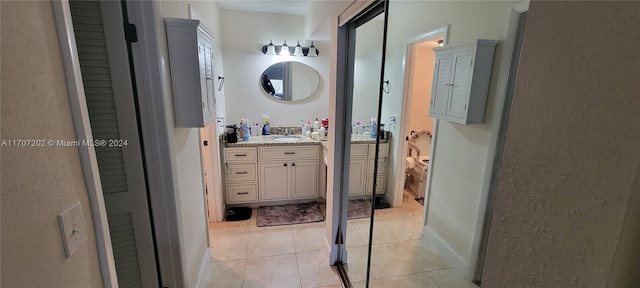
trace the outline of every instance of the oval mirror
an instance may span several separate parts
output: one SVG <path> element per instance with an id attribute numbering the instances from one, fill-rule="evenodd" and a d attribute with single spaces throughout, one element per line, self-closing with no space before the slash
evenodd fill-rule
<path id="1" fill-rule="evenodd" d="M 260 85 L 265 92 L 276 99 L 287 101 L 298 101 L 306 98 L 314 94 L 318 88 L 319 84 L 319 75 L 313 68 L 303 63 L 291 61 L 286 61 L 273 64 L 264 71 L 261 76 Z"/>

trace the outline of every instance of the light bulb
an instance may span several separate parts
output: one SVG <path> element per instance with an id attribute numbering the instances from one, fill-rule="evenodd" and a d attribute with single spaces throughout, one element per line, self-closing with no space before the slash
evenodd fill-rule
<path id="1" fill-rule="evenodd" d="M 299 42 L 299 40 L 295 48 L 294 55 L 295 56 L 303 56 L 302 48 Z"/>
<path id="2" fill-rule="evenodd" d="M 308 51 L 307 56 L 312 57 L 316 57 L 317 55 L 317 51 L 314 45 L 313 46 L 313 42 L 311 42 L 311 46 L 310 46 Z"/>
<path id="3" fill-rule="evenodd" d="M 270 39 L 270 42 L 267 47 L 266 54 L 267 55 L 276 55 L 275 48 L 275 47 Z"/>
<path id="4" fill-rule="evenodd" d="M 284 56 L 290 56 L 290 53 L 288 45 L 287 46 L 286 41 L 285 39 L 283 46 L 282 44 L 281 50 L 279 55 Z"/>

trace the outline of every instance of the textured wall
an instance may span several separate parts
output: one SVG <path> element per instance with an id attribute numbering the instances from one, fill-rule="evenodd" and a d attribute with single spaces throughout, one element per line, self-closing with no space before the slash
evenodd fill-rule
<path id="1" fill-rule="evenodd" d="M 559 2 L 539 1 L 530 4 L 521 56 L 496 197 L 483 280 L 486 287 L 604 287 L 607 280 L 640 162 L 640 55 L 637 50 L 640 40 L 637 28 L 640 24 L 640 2 Z M 636 274 L 639 268 L 628 267 Z"/>
<path id="2" fill-rule="evenodd" d="M 3 287 L 98 287 L 102 285 L 90 208 L 77 148 L 32 148 L 1 147 L 2 205 L 2 270 L 1 275 Z M 1 110 L 2 140 L 21 139 L 75 139 L 61 58 L 55 28 L 51 3 L 44 1 L 2 1 L 1 11 L 2 55 L 2 105 Z M 71 258 L 65 259 L 61 235 L 57 220 L 57 214 L 79 201 L 82 206 L 88 240 Z"/>

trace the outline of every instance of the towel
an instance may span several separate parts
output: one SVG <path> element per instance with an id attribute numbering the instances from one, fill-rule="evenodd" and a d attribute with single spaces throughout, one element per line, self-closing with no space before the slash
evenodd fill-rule
<path id="1" fill-rule="evenodd" d="M 406 157 L 405 164 L 406 162 L 406 168 L 411 169 L 415 167 L 415 161 L 413 157 Z"/>

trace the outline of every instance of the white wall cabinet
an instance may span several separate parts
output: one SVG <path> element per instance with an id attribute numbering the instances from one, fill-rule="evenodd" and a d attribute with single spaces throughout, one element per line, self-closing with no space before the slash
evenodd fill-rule
<path id="1" fill-rule="evenodd" d="M 462 124 L 478 124 L 483 123 L 495 48 L 498 41 L 478 39 L 475 43 L 453 46 L 434 48 L 436 55 L 429 115 L 431 117 Z"/>
<path id="2" fill-rule="evenodd" d="M 169 61 L 176 127 L 204 127 L 215 118 L 215 102 L 214 91 L 215 87 L 213 71 L 213 37 L 204 31 L 197 20 L 169 18 L 165 18 L 169 57 Z"/>

